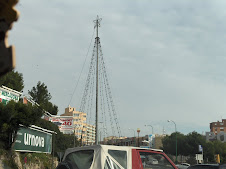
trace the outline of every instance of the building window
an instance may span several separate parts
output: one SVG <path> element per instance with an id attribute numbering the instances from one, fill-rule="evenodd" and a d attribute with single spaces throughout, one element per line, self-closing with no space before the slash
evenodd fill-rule
<path id="1" fill-rule="evenodd" d="M 216 126 L 215 131 L 217 131 L 217 127 Z"/>

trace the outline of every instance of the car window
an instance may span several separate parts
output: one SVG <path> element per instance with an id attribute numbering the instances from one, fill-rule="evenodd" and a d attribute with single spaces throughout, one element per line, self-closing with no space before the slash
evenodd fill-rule
<path id="1" fill-rule="evenodd" d="M 110 160 L 109 162 L 108 156 L 105 161 L 104 169 L 111 169 Z"/>
<path id="2" fill-rule="evenodd" d="M 113 150 L 109 149 L 108 152 L 123 168 L 127 169 L 127 151 L 115 150 Z"/>
<path id="3" fill-rule="evenodd" d="M 107 156 L 105 162 L 104 169 L 125 169 L 118 166 L 118 165 Z"/>
<path id="4" fill-rule="evenodd" d="M 89 169 L 93 161 L 94 151 L 95 150 L 83 150 L 79 151 L 73 152 L 67 155 L 65 159 L 65 161 L 69 161 L 75 166 L 77 167 L 75 168 L 82 169 Z"/>
<path id="5" fill-rule="evenodd" d="M 142 160 L 143 169 L 151 169 L 149 168 L 156 169 L 174 169 L 174 168 L 171 164 L 165 157 L 164 155 L 150 152 L 139 152 L 140 154 L 141 162 Z"/>

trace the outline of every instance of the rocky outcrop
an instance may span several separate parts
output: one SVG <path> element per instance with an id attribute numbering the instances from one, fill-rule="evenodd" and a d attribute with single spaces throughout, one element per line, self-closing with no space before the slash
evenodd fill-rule
<path id="1" fill-rule="evenodd" d="M 24 159 L 24 154 L 20 154 L 19 152 L 15 152 L 13 156 L 14 160 L 15 163 L 18 169 L 25 169 L 23 168 L 30 169 L 39 169 L 52 168 L 52 156 L 48 154 L 42 154 L 42 156 L 39 155 L 41 154 L 36 155 L 31 153 L 27 154 L 26 155 L 27 160 L 26 161 L 26 165 Z M 1 155 L 0 158 L 0 169 L 10 169 L 13 167 L 9 167 L 9 165 L 8 161 L 10 161 L 7 157 L 6 155 Z M 58 164 L 57 158 L 55 157 L 54 156 L 53 162 L 53 166 L 55 169 Z"/>
<path id="2" fill-rule="evenodd" d="M 17 165 L 19 169 L 21 168 L 22 169 L 22 164 L 20 160 L 20 155 L 17 151 L 14 156 L 14 160 Z"/>

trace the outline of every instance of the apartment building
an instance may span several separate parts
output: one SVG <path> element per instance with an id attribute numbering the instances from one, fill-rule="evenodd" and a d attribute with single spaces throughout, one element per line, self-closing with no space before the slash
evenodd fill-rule
<path id="1" fill-rule="evenodd" d="M 221 132 L 222 132 L 226 133 L 226 119 L 222 119 L 222 122 L 218 122 L 220 121 L 210 123 L 210 131 L 214 133 L 216 135 Z"/>
<path id="2" fill-rule="evenodd" d="M 103 139 L 105 140 L 100 143 L 103 144 L 111 145 L 124 146 L 138 146 L 138 142 L 139 142 L 139 146 L 144 147 L 148 147 L 150 146 L 148 140 L 149 140 L 149 136 L 147 135 L 139 137 L 122 137 L 110 136 Z M 153 139 L 153 147 L 151 148 L 161 149 L 163 145 L 162 143 L 162 139 L 167 135 L 161 135 L 155 134 L 155 139 Z"/>
<path id="3" fill-rule="evenodd" d="M 95 126 L 93 125 L 87 124 L 86 127 L 86 139 L 87 143 L 85 144 L 89 145 L 93 145 L 95 142 Z"/>
<path id="4" fill-rule="evenodd" d="M 95 141 L 95 126 L 88 124 L 87 123 L 87 117 L 86 113 L 77 111 L 76 110 L 73 106 L 72 108 L 70 105 L 66 108 L 65 109 L 65 113 L 60 116 L 72 116 L 73 118 L 73 120 L 74 132 L 78 139 L 79 140 L 80 140 L 82 144 L 89 144 L 89 145 L 94 143 Z"/>

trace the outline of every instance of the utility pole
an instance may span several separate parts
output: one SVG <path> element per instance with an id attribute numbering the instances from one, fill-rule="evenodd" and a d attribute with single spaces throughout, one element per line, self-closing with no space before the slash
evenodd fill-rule
<path id="1" fill-rule="evenodd" d="M 175 126 L 175 130 L 176 144 L 176 165 L 177 163 L 177 130 L 176 123 L 175 122 L 171 120 L 166 120 L 169 122 L 173 122 Z"/>

